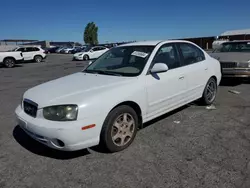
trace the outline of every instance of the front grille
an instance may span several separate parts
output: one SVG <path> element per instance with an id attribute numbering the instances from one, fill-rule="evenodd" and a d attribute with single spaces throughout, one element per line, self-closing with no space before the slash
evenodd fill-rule
<path id="1" fill-rule="evenodd" d="M 23 108 L 25 113 L 33 117 L 36 117 L 37 113 L 38 105 L 32 101 L 28 100 L 29 99 L 24 99 L 23 104 Z"/>
<path id="2" fill-rule="evenodd" d="M 224 68 L 236 68 L 237 67 L 237 63 L 235 62 L 221 62 L 221 67 Z"/>

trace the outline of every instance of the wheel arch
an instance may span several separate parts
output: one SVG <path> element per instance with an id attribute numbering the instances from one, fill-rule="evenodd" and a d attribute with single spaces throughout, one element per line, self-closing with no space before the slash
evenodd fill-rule
<path id="1" fill-rule="evenodd" d="M 35 54 L 33 57 L 34 60 L 36 56 L 38 56 L 42 58 L 43 60 L 43 56 L 40 54 Z"/>
<path id="2" fill-rule="evenodd" d="M 9 58 L 14 60 L 15 61 L 17 60 L 15 58 L 11 56 L 8 56 L 4 58 L 3 61 L 3 62 L 7 59 Z"/>
<path id="3" fill-rule="evenodd" d="M 214 78 L 217 84 L 218 85 L 219 85 L 217 77 L 214 75 L 209 78 L 209 79 L 213 78 L 213 80 Z"/>
<path id="4" fill-rule="evenodd" d="M 126 101 L 122 102 L 113 107 L 109 112 L 109 113 L 113 110 L 119 106 L 126 105 L 132 108 L 136 113 L 139 119 L 139 128 L 143 127 L 142 126 L 142 121 L 143 123 L 142 118 L 142 112 L 141 108 L 138 103 L 137 103 L 133 101 Z"/>
<path id="5" fill-rule="evenodd" d="M 91 59 L 91 58 L 89 54 L 84 54 L 83 57 L 86 56 L 89 58 L 87 59 Z"/>

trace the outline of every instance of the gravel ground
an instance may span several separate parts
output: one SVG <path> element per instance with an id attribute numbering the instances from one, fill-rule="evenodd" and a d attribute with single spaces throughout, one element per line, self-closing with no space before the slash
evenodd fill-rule
<path id="1" fill-rule="evenodd" d="M 22 95 L 25 90 L 40 83 L 79 71 L 83 68 L 86 62 L 71 62 L 71 55 L 49 55 L 45 63 L 26 64 L 12 69 L 0 68 L 0 146 L 0 187 L 13 188 L 40 188 L 44 187 L 63 188 L 77 188 L 81 187 L 96 188 L 124 187 L 161 188 L 175 187 L 192 188 L 214 188 L 218 187 L 223 188 L 250 188 L 250 182 L 250 96 L 250 84 L 240 84 L 227 82 L 219 88 L 219 93 L 215 104 L 216 110 L 207 110 L 206 107 L 195 104 L 191 104 L 148 123 L 139 131 L 135 140 L 129 148 L 121 152 L 113 154 L 107 154 L 96 148 L 93 148 L 75 152 L 61 152 L 50 149 L 33 140 L 22 131 L 16 124 L 14 110 L 19 103 Z M 240 94 L 234 94 L 227 91 L 231 89 L 240 91 Z"/>

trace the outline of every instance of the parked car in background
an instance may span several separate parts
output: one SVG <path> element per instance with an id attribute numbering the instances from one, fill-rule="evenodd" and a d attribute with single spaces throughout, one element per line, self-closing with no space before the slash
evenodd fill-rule
<path id="1" fill-rule="evenodd" d="M 61 47 L 51 47 L 49 48 L 48 49 L 48 53 L 56 53 L 56 49 L 57 50 Z"/>
<path id="2" fill-rule="evenodd" d="M 95 46 L 93 47 L 89 47 L 85 48 L 83 52 L 75 53 L 73 57 L 73 60 L 84 60 L 86 61 L 90 59 L 95 59 L 99 57 L 110 49 L 107 48 L 102 46 Z"/>
<path id="3" fill-rule="evenodd" d="M 30 46 L 28 47 L 24 46 L 22 47 L 18 47 L 13 50 L 13 51 L 17 51 L 22 52 L 22 54 L 25 62 L 26 61 L 32 61 L 32 60 L 39 63 L 40 62 L 41 62 L 45 59 L 47 55 L 46 54 L 44 49 L 43 51 L 43 49 L 39 47 L 35 47 L 34 45 L 34 47 Z"/>
<path id="4" fill-rule="evenodd" d="M 84 47 L 75 47 L 72 51 L 71 53 L 73 54 L 84 51 L 84 49 L 87 47 L 82 46 Z"/>
<path id="5" fill-rule="evenodd" d="M 59 47 L 56 51 L 56 53 L 60 53 L 62 50 L 66 48 L 67 47 Z"/>
<path id="6" fill-rule="evenodd" d="M 209 105 L 213 103 L 216 97 L 217 91 L 217 87 L 221 79 L 220 63 L 195 44 L 187 41 L 175 40 L 170 40 L 166 41 L 146 41 L 127 44 L 112 48 L 91 64 L 86 69 L 81 72 L 66 76 L 40 85 L 32 88 L 24 93 L 21 104 L 15 110 L 19 126 L 33 138 L 45 145 L 55 149 L 68 151 L 79 150 L 100 144 L 110 152 L 115 152 L 120 151 L 128 147 L 133 141 L 136 135 L 138 128 L 144 123 L 198 99 L 205 105 Z"/>
<path id="7" fill-rule="evenodd" d="M 16 63 L 17 64 L 22 63 L 24 59 L 22 53 L 23 52 L 17 52 L 10 51 L 6 52 L 0 52 L 0 65 L 4 65 L 5 67 L 10 68 L 14 67 Z"/>
<path id="8" fill-rule="evenodd" d="M 250 41 L 231 41 L 229 42 L 224 42 L 219 49 L 215 49 L 210 55 L 221 62 L 222 73 L 223 77 L 239 78 L 250 77 Z"/>
<path id="9" fill-rule="evenodd" d="M 49 48 L 42 48 L 46 54 L 47 54 L 51 53 L 49 52 Z"/>
<path id="10" fill-rule="evenodd" d="M 63 49 L 59 52 L 62 53 L 67 54 L 71 54 L 74 49 L 73 47 L 68 47 Z"/>

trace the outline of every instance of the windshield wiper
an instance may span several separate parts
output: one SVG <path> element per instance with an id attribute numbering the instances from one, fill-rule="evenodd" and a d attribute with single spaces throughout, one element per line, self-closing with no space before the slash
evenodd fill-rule
<path id="1" fill-rule="evenodd" d="M 83 72 L 96 74 L 111 75 L 118 76 L 122 76 L 122 74 L 112 72 L 108 71 L 100 70 L 86 70 Z"/>

